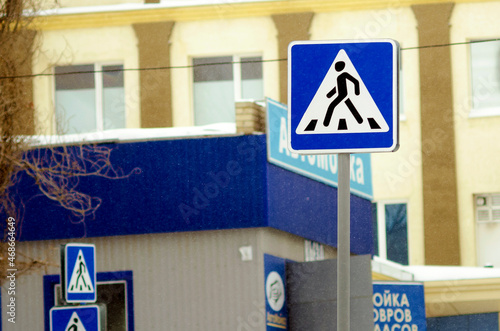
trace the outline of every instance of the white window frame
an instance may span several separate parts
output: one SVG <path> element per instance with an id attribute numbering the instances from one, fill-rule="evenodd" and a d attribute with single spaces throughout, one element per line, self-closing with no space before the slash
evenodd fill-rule
<path id="1" fill-rule="evenodd" d="M 263 61 L 263 54 L 249 53 L 251 54 L 243 54 L 233 55 L 233 71 L 234 93 L 234 98 L 236 102 L 242 101 L 246 101 L 242 96 L 242 85 L 241 68 L 241 64 L 242 58 L 256 57 L 260 57 L 262 61 Z M 262 80 L 264 84 L 264 76 L 263 72 L 264 70 L 263 66 L 263 62 L 261 63 L 262 67 Z M 255 101 L 262 101 L 260 100 L 252 100 Z"/>
<path id="2" fill-rule="evenodd" d="M 378 254 L 377 256 L 381 259 L 393 262 L 395 262 L 387 258 L 387 244 L 386 227 L 386 223 L 385 206 L 393 204 L 405 204 L 407 209 L 407 226 L 408 260 L 409 264 L 410 249 L 409 232 L 409 204 L 407 200 L 397 200 L 387 200 L 373 201 L 377 206 L 377 229 L 372 229 L 376 232 L 378 244 Z"/>
<path id="3" fill-rule="evenodd" d="M 401 55 L 399 59 L 398 78 L 398 89 L 399 91 L 398 96 L 399 118 L 400 121 L 406 121 L 407 119 L 406 113 L 404 105 L 404 79 L 403 62 L 403 58 Z"/>
<path id="4" fill-rule="evenodd" d="M 103 76 L 102 73 L 103 63 L 94 63 L 94 68 L 95 72 L 94 77 L 95 82 L 96 102 L 96 130 L 100 132 L 104 130 L 103 109 L 103 84 L 102 80 Z"/>
<path id="5" fill-rule="evenodd" d="M 474 96 L 473 75 L 474 75 L 472 65 L 473 61 L 472 52 L 472 48 L 475 42 L 483 39 L 472 39 L 471 38 L 469 46 L 469 68 L 470 80 L 469 78 L 470 86 L 470 107 L 469 118 L 475 118 L 495 116 L 500 116 L 500 105 L 495 107 L 487 108 L 476 108 L 474 104 L 474 98 L 478 96 Z M 486 88 L 485 86 L 487 82 L 483 82 L 486 83 L 481 87 Z M 483 38 L 484 40 L 488 38 Z"/>
<path id="6" fill-rule="evenodd" d="M 103 67 L 110 66 L 116 66 L 120 65 L 125 68 L 123 62 L 89 62 L 85 63 L 80 63 L 66 64 L 54 65 L 54 75 L 55 73 L 55 67 L 66 66 L 93 65 L 94 69 L 94 80 L 95 100 L 96 122 L 96 132 L 101 132 L 105 131 L 104 128 L 103 92 Z M 53 85 L 53 98 L 54 102 L 53 119 L 53 123 L 55 130 L 56 134 L 63 134 L 57 131 L 57 122 L 56 99 L 56 76 L 54 76 Z M 124 99 L 124 106 L 125 126 L 126 128 L 127 117 L 126 104 Z M 124 71 L 123 88 L 125 89 L 126 82 L 125 81 L 125 73 Z"/>
<path id="7" fill-rule="evenodd" d="M 190 57 L 190 62 L 192 65 L 194 59 L 210 58 L 215 57 L 231 57 L 233 74 L 232 80 L 233 84 L 234 102 L 249 101 L 249 99 L 243 99 L 242 94 L 241 62 L 242 58 L 255 57 L 260 57 L 263 62 L 263 53 L 245 53 L 229 54 L 225 54 L 214 54 L 192 55 Z M 196 116 L 195 112 L 194 103 L 194 78 L 193 69 L 190 72 L 190 91 L 191 96 L 190 100 L 192 112 L 192 122 L 194 126 Z M 264 77 L 264 69 L 262 64 L 262 79 L 263 85 L 265 84 Z M 265 90 L 265 86 L 263 86 L 263 94 Z M 251 100 L 254 101 L 264 101 L 262 100 Z"/>
<path id="8" fill-rule="evenodd" d="M 232 56 L 233 66 L 233 73 L 234 95 L 234 101 L 238 101 L 242 99 L 241 93 L 242 83 L 241 78 L 241 55 L 234 55 Z"/>

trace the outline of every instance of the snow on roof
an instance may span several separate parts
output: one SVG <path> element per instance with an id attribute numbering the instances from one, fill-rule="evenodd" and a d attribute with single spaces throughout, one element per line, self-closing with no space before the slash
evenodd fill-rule
<path id="1" fill-rule="evenodd" d="M 145 129 L 146 128 L 132 129 L 119 129 L 97 132 L 80 134 L 58 135 L 45 135 L 31 136 L 27 137 L 27 142 L 32 146 L 40 146 L 59 145 L 79 143 L 129 142 L 134 141 L 156 140 L 190 137 L 222 136 L 227 135 L 232 135 L 236 134 L 236 125 L 233 123 L 218 123 L 210 125 L 187 127 L 155 128 Z"/>
<path id="2" fill-rule="evenodd" d="M 114 12 L 138 10 L 158 9 L 182 7 L 189 7 L 211 5 L 228 5 L 241 3 L 264 2 L 275 1 L 273 0 L 170 0 L 168 1 L 163 1 L 160 3 L 152 3 L 148 4 L 140 3 L 129 3 L 109 5 L 86 6 L 74 7 L 68 7 L 49 9 L 41 11 L 37 14 L 41 16 L 60 15 L 82 14 L 108 12 Z"/>
<path id="3" fill-rule="evenodd" d="M 475 279 L 496 278 L 500 278 L 500 268 L 478 267 L 450 266 L 405 266 L 374 256 L 372 262 L 372 271 L 395 278 L 399 280 L 410 281 L 435 281 L 456 280 Z"/>
<path id="4" fill-rule="evenodd" d="M 414 280 L 419 281 L 430 281 L 453 280 L 475 279 L 494 278 L 500 278 L 500 268 L 475 267 L 453 266 L 409 266 L 404 268 L 414 275 Z"/>

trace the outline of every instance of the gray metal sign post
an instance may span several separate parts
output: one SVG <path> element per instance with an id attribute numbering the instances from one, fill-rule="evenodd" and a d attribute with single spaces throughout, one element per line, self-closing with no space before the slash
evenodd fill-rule
<path id="1" fill-rule="evenodd" d="M 337 221 L 338 231 L 337 268 L 338 272 L 337 277 L 337 331 L 350 331 L 350 153 L 343 153 L 338 155 L 339 168 L 338 177 Z"/>
<path id="2" fill-rule="evenodd" d="M 399 45 L 397 41 L 389 39 L 372 39 L 368 40 L 307 41 L 293 41 L 288 48 L 288 94 L 289 102 L 288 125 L 288 137 L 289 151 L 301 154 L 338 154 L 338 231 L 337 252 L 338 256 L 337 299 L 337 331 L 349 331 L 350 327 L 350 153 L 394 152 L 399 147 L 399 114 L 398 101 Z"/>

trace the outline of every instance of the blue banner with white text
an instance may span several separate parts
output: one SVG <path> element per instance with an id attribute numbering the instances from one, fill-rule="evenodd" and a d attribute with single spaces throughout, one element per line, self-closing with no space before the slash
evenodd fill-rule
<path id="1" fill-rule="evenodd" d="M 323 155 L 300 155 L 289 151 L 287 147 L 287 106 L 271 99 L 267 99 L 268 136 L 268 161 L 286 169 L 335 187 L 338 187 L 338 161 L 337 154 Z M 351 154 L 350 171 L 350 178 L 351 192 L 364 198 L 373 199 L 371 167 L 371 159 L 370 154 L 364 154 Z"/>
<path id="2" fill-rule="evenodd" d="M 373 282 L 373 289 L 374 321 L 374 331 L 426 331 L 426 316 L 425 307 L 424 288 L 422 283 L 386 282 Z"/>

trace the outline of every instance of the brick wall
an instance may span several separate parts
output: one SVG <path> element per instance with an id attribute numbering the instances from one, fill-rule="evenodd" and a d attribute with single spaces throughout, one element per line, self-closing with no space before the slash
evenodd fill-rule
<path id="1" fill-rule="evenodd" d="M 250 134 L 254 132 L 265 132 L 265 116 L 264 107 L 259 105 L 254 102 L 236 102 L 236 123 L 237 133 Z"/>

